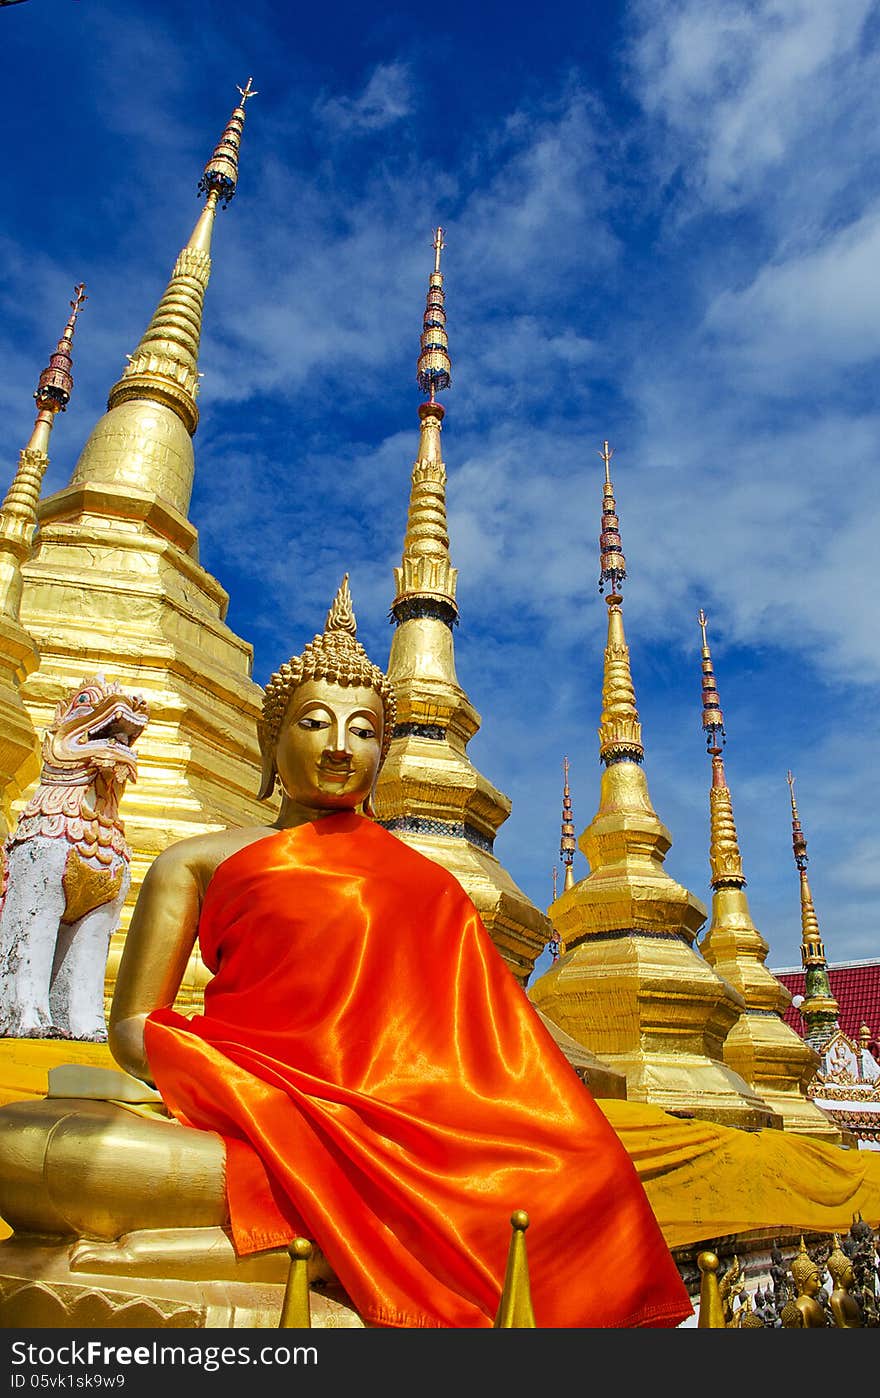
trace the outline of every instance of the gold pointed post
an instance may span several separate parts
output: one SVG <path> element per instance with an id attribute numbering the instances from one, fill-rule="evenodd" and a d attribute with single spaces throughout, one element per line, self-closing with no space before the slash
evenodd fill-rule
<path id="1" fill-rule="evenodd" d="M 698 1328 L 726 1328 L 718 1278 L 719 1258 L 715 1253 L 707 1250 L 698 1254 L 697 1262 L 701 1275 Z"/>
<path id="2" fill-rule="evenodd" d="M 807 842 L 802 829 L 794 791 L 795 779 L 790 769 L 787 774 L 792 815 L 792 840 L 795 863 L 799 873 L 802 935 L 801 954 L 805 978 L 805 996 L 799 1008 L 807 1027 L 805 1035 L 807 1042 L 819 1050 L 826 1044 L 838 1027 L 839 1006 L 831 991 L 826 956 L 807 874 Z"/>
<path id="3" fill-rule="evenodd" d="M 72 344 L 78 316 L 86 299 L 84 283 L 76 285 L 67 323 L 46 368 L 42 371 L 34 397 L 37 407 L 35 423 L 28 443 L 20 453 L 16 473 L 0 509 L 0 611 L 16 619 L 19 615 L 22 584 L 20 566 L 30 554 L 37 525 L 37 511 L 43 478 L 49 463 L 48 446 L 55 415 L 66 410 L 73 388 L 72 365 Z"/>
<path id="4" fill-rule="evenodd" d="M 529 1223 L 529 1217 L 525 1211 L 516 1210 L 511 1217 L 512 1234 L 509 1247 L 506 1270 L 499 1307 L 493 1328 L 536 1328 L 536 1322 L 532 1305 L 525 1236 Z"/>
<path id="5" fill-rule="evenodd" d="M 309 1240 L 297 1236 L 287 1248 L 291 1261 L 279 1321 L 279 1328 L 311 1328 L 310 1296 L 309 1287 L 308 1266 L 313 1254 L 313 1245 Z"/>

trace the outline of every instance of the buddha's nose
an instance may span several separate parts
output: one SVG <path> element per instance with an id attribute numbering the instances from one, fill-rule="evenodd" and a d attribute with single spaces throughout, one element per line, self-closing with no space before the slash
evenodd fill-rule
<path id="1" fill-rule="evenodd" d="M 344 721 L 338 721 L 331 726 L 329 737 L 329 747 L 332 755 L 351 756 L 351 745 L 347 725 Z"/>

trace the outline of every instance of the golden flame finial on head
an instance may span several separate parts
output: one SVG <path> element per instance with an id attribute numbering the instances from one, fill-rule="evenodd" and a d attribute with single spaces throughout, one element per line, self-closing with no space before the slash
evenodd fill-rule
<path id="1" fill-rule="evenodd" d="M 812 1276 L 819 1273 L 818 1265 L 809 1254 L 803 1236 L 801 1236 L 798 1251 L 790 1266 L 790 1272 L 800 1292 L 808 1279 Z"/>
<path id="2" fill-rule="evenodd" d="M 600 552 L 600 568 L 599 591 L 604 592 L 605 583 L 610 581 L 611 591 L 609 598 L 618 597 L 620 584 L 626 577 L 626 561 L 623 553 L 616 504 L 610 474 L 610 464 L 613 453 L 606 439 L 599 454 L 602 458 L 605 466 L 605 477 L 603 489 L 602 522 L 599 540 Z"/>
<path id="3" fill-rule="evenodd" d="M 394 690 L 384 671 L 371 660 L 356 636 L 356 621 L 346 573 L 328 612 L 324 632 L 316 635 L 299 656 L 294 656 L 272 675 L 265 688 L 258 735 L 263 762 L 262 779 L 258 799 L 266 799 L 272 795 L 276 784 L 275 750 L 280 730 L 294 690 L 304 681 L 318 679 L 343 686 L 373 688 L 381 700 L 384 718 L 380 767 L 389 750 L 396 713 Z"/>
<path id="4" fill-rule="evenodd" d="M 417 364 L 417 380 L 420 388 L 433 405 L 436 393 L 449 388 L 451 381 L 451 363 L 449 355 L 444 303 L 443 278 L 440 268 L 441 251 L 445 246 L 442 227 L 437 227 L 432 245 L 435 253 L 434 270 L 430 276 L 420 344 L 420 353 Z"/>
<path id="5" fill-rule="evenodd" d="M 844 1277 L 853 1270 L 851 1260 L 843 1250 L 839 1233 L 834 1233 L 832 1249 L 826 1261 L 826 1267 L 835 1286 L 840 1286 Z"/>
<path id="6" fill-rule="evenodd" d="M 216 199 L 225 207 L 233 198 L 237 186 L 240 143 L 245 117 L 246 101 L 258 94 L 252 87 L 252 78 L 249 77 L 245 88 L 236 85 L 242 99 L 233 110 L 223 134 L 205 168 L 198 184 L 198 191 Z"/>
<path id="7" fill-rule="evenodd" d="M 328 612 L 324 630 L 324 636 L 334 633 L 344 632 L 356 638 L 357 626 L 349 586 L 349 575 L 346 573 Z"/>
<path id="8" fill-rule="evenodd" d="M 707 750 L 714 755 L 720 755 L 721 747 L 726 741 L 723 714 L 721 709 L 706 630 L 707 620 L 706 615 L 702 608 L 697 612 L 702 638 L 701 658 L 702 668 L 702 726 L 706 736 Z"/>
<path id="9" fill-rule="evenodd" d="M 79 283 L 74 290 L 74 299 L 70 302 L 71 312 L 54 353 L 50 357 L 49 364 L 41 373 L 37 389 L 33 396 L 40 409 L 48 409 L 52 412 L 65 411 L 73 389 L 72 366 L 72 344 L 77 317 L 86 299 L 84 283 Z"/>

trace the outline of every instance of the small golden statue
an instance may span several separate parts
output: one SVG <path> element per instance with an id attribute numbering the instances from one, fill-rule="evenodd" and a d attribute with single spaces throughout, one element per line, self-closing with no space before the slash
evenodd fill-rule
<path id="1" fill-rule="evenodd" d="M 766 1328 L 765 1323 L 761 1316 L 753 1306 L 752 1298 L 748 1293 L 744 1293 L 741 1298 L 740 1306 L 736 1310 L 728 1328 Z"/>
<path id="2" fill-rule="evenodd" d="M 853 1266 L 851 1260 L 842 1249 L 840 1237 L 836 1232 L 833 1236 L 833 1248 L 827 1259 L 827 1269 L 832 1279 L 833 1287 L 830 1299 L 830 1307 L 835 1326 L 842 1328 L 861 1328 L 863 1323 L 860 1309 L 852 1293 L 855 1282 Z"/>
<path id="3" fill-rule="evenodd" d="M 797 1289 L 796 1298 L 787 1302 L 782 1311 L 781 1319 L 783 1328 L 814 1328 L 826 1326 L 827 1320 L 824 1308 L 817 1298 L 822 1282 L 819 1266 L 808 1254 L 803 1236 L 801 1236 L 798 1252 L 791 1264 L 790 1271 Z"/>

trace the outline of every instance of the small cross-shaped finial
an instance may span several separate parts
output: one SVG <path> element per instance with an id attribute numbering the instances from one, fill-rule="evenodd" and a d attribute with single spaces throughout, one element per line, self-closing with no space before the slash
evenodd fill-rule
<path id="1" fill-rule="evenodd" d="M 240 105 L 243 107 L 248 99 L 258 94 L 256 90 L 252 89 L 252 77 L 249 77 L 245 88 L 243 89 L 237 85 L 237 88 L 241 95 L 242 100 Z"/>
<path id="2" fill-rule="evenodd" d="M 603 450 L 599 452 L 605 464 L 605 481 L 610 483 L 610 463 L 613 452 L 609 447 L 607 439 L 603 445 Z"/>
<path id="3" fill-rule="evenodd" d="M 440 261 L 441 251 L 446 247 L 443 237 L 443 231 L 441 227 L 437 227 L 433 243 L 435 254 L 435 264 L 434 269 L 435 273 L 439 273 L 440 269 Z"/>
<path id="4" fill-rule="evenodd" d="M 563 762 L 564 776 L 565 784 L 568 785 L 569 765 L 569 760 L 567 756 L 563 758 Z"/>
<path id="5" fill-rule="evenodd" d="M 706 630 L 707 618 L 704 611 L 701 607 L 698 613 L 698 619 L 701 630 L 703 647 L 707 648 L 707 637 Z"/>
<path id="6" fill-rule="evenodd" d="M 790 790 L 790 798 L 792 814 L 795 821 L 799 821 L 799 815 L 795 795 L 795 779 L 793 773 L 789 770 L 787 773 L 787 780 Z"/>
<path id="7" fill-rule="evenodd" d="M 85 294 L 85 283 L 79 283 L 74 290 L 74 299 L 69 303 L 75 317 L 79 312 L 83 304 L 87 298 Z"/>

